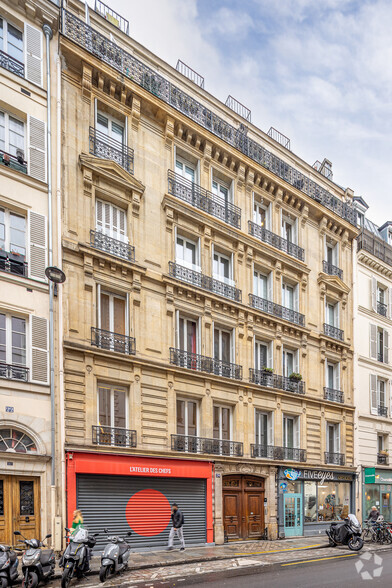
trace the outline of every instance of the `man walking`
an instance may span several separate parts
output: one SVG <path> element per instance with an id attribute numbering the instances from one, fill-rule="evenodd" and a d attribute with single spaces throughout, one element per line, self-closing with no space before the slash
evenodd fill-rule
<path id="1" fill-rule="evenodd" d="M 175 503 L 172 504 L 172 512 L 171 516 L 172 522 L 172 527 L 170 530 L 168 546 L 168 550 L 173 550 L 173 543 L 175 534 L 176 534 L 181 544 L 180 550 L 183 551 L 185 548 L 185 543 L 183 533 L 184 518 L 182 512 L 178 509 L 178 505 Z"/>

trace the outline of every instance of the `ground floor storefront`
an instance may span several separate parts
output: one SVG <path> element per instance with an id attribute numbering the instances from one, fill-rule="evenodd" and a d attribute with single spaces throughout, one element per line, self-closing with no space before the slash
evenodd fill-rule
<path id="1" fill-rule="evenodd" d="M 288 537 L 324 534 L 331 522 L 340 520 L 350 513 L 355 513 L 355 484 L 356 476 L 354 471 L 344 471 L 286 468 L 281 467 L 278 472 L 278 522 L 279 536 Z"/>
<path id="2" fill-rule="evenodd" d="M 380 513 L 386 521 L 392 521 L 392 469 L 382 469 L 374 468 L 362 468 L 361 477 L 362 475 L 362 521 L 368 518 L 372 506 L 376 506 Z"/>

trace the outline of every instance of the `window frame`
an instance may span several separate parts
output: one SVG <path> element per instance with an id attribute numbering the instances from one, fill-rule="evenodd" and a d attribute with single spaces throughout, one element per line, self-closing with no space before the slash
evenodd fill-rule
<path id="1" fill-rule="evenodd" d="M 218 326 L 220 325 L 213 324 L 213 355 L 214 359 L 221 361 L 225 361 L 222 358 L 222 333 L 226 333 L 230 335 L 230 343 L 229 347 L 230 353 L 230 359 L 229 363 L 233 365 L 233 358 L 235 357 L 234 342 L 234 328 L 231 329 L 229 328 Z M 215 358 L 215 330 L 219 331 L 219 358 Z"/>
<path id="2" fill-rule="evenodd" d="M 0 15 L 0 18 L 3 22 L 3 45 L 0 49 L 8 56 L 12 59 L 15 59 L 24 65 L 25 63 L 25 35 L 24 30 L 21 30 L 19 26 L 15 25 L 14 23 L 7 20 L 4 16 Z M 22 35 L 22 59 L 18 59 L 12 56 L 8 51 L 8 27 L 11 26 L 16 30 Z"/>
<path id="3" fill-rule="evenodd" d="M 200 252 L 200 238 L 198 237 L 194 240 L 186 236 L 176 229 L 175 232 L 175 263 L 182 266 L 197 272 L 201 273 Z M 177 248 L 181 246 L 178 245 L 178 239 L 182 239 L 184 242 L 183 248 L 185 252 L 185 247 L 186 243 L 193 245 L 195 248 L 195 264 L 190 263 L 183 259 L 177 257 Z"/>
<path id="4" fill-rule="evenodd" d="M 297 222 L 297 218 L 289 218 L 288 214 L 282 211 L 281 220 L 281 234 L 282 238 L 286 240 L 289 243 L 293 244 L 298 245 L 298 237 Z M 291 226 L 291 240 L 287 238 L 287 230 L 286 225 Z"/>
<path id="5" fill-rule="evenodd" d="M 14 120 L 23 125 L 23 158 L 26 162 L 27 158 L 26 154 L 27 144 L 27 126 L 26 121 L 2 108 L 0 108 L 0 114 L 4 114 L 4 134 L 5 132 L 4 141 L 4 150 L 3 152 L 11 155 L 16 157 L 16 152 L 11 154 L 10 147 L 10 126 L 9 124 L 10 118 Z M 15 151 L 21 148 L 17 147 Z M 1 147 L 0 151 L 2 151 Z"/>
<path id="6" fill-rule="evenodd" d="M 334 389 L 340 391 L 341 382 L 340 379 L 340 362 L 335 362 L 327 358 L 325 365 L 325 383 L 327 388 Z M 333 379 L 334 385 L 332 386 L 329 385 L 329 377 L 328 368 L 332 366 L 333 372 Z"/>
<path id="7" fill-rule="evenodd" d="M 220 441 L 228 441 L 232 442 L 233 432 L 233 406 L 227 405 L 217 402 L 213 402 L 213 438 Z M 229 409 L 229 440 L 222 439 L 222 409 Z M 215 408 L 219 408 L 219 438 L 214 437 L 214 416 Z"/>
<path id="8" fill-rule="evenodd" d="M 188 424 L 189 426 L 188 419 L 188 403 L 195 403 L 196 407 L 196 430 L 195 437 L 199 437 L 200 429 L 200 400 L 179 395 L 176 398 L 176 434 L 183 434 L 178 432 L 178 419 L 177 402 L 185 402 L 185 420 L 184 427 L 185 431 L 184 436 L 192 436 L 194 435 L 189 435 Z"/>
<path id="9" fill-rule="evenodd" d="M 121 429 L 123 427 L 115 427 L 113 423 L 115 418 L 114 411 L 114 390 L 120 391 L 125 393 L 125 427 L 123 429 L 128 430 L 130 425 L 129 424 L 129 390 L 127 387 L 119 385 L 119 386 L 112 384 L 107 384 L 97 381 L 97 422 L 98 426 L 110 426 L 110 428 Z M 99 393 L 101 387 L 105 388 L 110 390 L 110 403 L 111 419 L 110 417 L 111 425 L 102 425 L 100 422 L 100 391 Z"/>
<path id="10" fill-rule="evenodd" d="M 216 249 L 213 245 L 212 250 L 212 260 L 213 278 L 221 282 L 231 286 L 235 287 L 234 275 L 233 266 L 234 265 L 233 260 L 233 253 L 228 255 L 223 253 L 218 249 Z M 215 273 L 215 256 L 219 256 L 218 263 L 218 270 L 221 266 L 220 259 L 226 259 L 228 262 L 229 273 L 229 277 L 222 276 L 219 274 Z"/>
<path id="11" fill-rule="evenodd" d="M 124 336 L 128 337 L 130 332 L 129 321 L 129 299 L 128 294 L 120 294 L 117 292 L 107 290 L 98 283 L 97 292 L 98 303 L 97 306 L 97 328 L 102 330 L 102 318 L 101 297 L 103 294 L 109 296 L 109 320 L 110 326 L 114 326 L 114 298 L 118 298 L 124 300 L 125 304 L 125 314 L 124 318 L 125 330 Z M 107 332 L 116 333 L 116 331 L 109 329 Z"/>
<path id="12" fill-rule="evenodd" d="M 340 302 L 331 300 L 326 297 L 325 302 L 325 323 L 330 326 L 337 328 L 340 328 L 340 308 L 339 303 Z M 333 309 L 333 323 L 332 325 L 329 321 L 329 308 L 332 307 Z"/>
<path id="13" fill-rule="evenodd" d="M 31 365 L 31 356 L 30 333 L 30 324 L 29 317 L 13 312 L 8 312 L 0 308 L 0 315 L 5 315 L 5 362 L 6 364 L 30 369 Z M 25 337 L 25 346 L 24 350 L 25 354 L 25 364 L 17 363 L 13 363 L 12 358 L 14 347 L 12 343 L 12 333 L 13 335 L 12 322 L 13 318 L 24 321 L 25 331 L 24 335 Z"/>
<path id="14" fill-rule="evenodd" d="M 119 143 L 124 147 L 128 146 L 127 145 L 127 129 L 126 118 L 124 121 L 104 111 L 99 109 L 98 104 L 95 110 L 95 129 L 100 132 L 108 136 L 110 139 Z M 99 128 L 98 127 L 98 115 L 107 118 L 108 122 L 108 133 L 106 133 Z M 117 135 L 112 133 L 112 123 L 114 123 L 121 127 L 123 131 L 122 142 L 120 142 Z"/>
<path id="15" fill-rule="evenodd" d="M 193 321 L 196 325 L 196 335 L 195 339 L 196 343 L 196 351 L 193 353 L 200 354 L 201 343 L 200 336 L 200 332 L 201 324 L 200 326 L 201 317 L 196 317 L 188 315 L 178 310 L 176 312 L 176 341 L 177 349 L 188 352 L 180 346 L 180 323 L 181 319 L 185 321 Z"/>
<path id="16" fill-rule="evenodd" d="M 253 281 L 252 286 L 253 294 L 258 297 L 265 300 L 273 302 L 272 283 L 272 271 L 265 273 L 261 270 L 257 269 L 254 265 L 253 270 Z M 266 284 L 266 296 L 261 296 L 259 290 L 260 290 L 259 286 L 260 284 L 261 278 L 265 278 Z M 256 286 L 257 281 L 257 288 Z"/>
<path id="17" fill-rule="evenodd" d="M 260 442 L 261 437 L 260 434 L 260 428 L 259 417 L 261 416 L 266 417 L 267 431 L 267 441 L 266 446 L 274 446 L 274 411 L 263 410 L 255 407 L 255 427 L 254 440 L 256 445 L 264 446 Z"/>
<path id="18" fill-rule="evenodd" d="M 183 156 L 176 151 L 174 161 L 175 173 L 193 184 L 198 184 L 198 164 L 195 164 L 188 160 Z M 193 171 L 193 179 L 190 179 L 186 174 L 186 167 Z M 183 167 L 183 168 L 180 172 L 176 163 L 180 163 Z"/>
<path id="19" fill-rule="evenodd" d="M 300 449 L 300 415 L 295 415 L 287 413 L 282 413 L 282 447 L 292 449 Z M 287 422 L 289 419 L 293 421 L 293 446 L 291 447 L 286 444 L 287 440 Z"/>
<path id="20" fill-rule="evenodd" d="M 254 354 L 254 359 L 253 364 L 255 369 L 262 371 L 263 367 L 273 368 L 273 341 L 266 341 L 255 336 L 254 337 L 254 344 L 253 348 Z M 266 362 L 265 366 L 257 366 L 258 362 L 257 360 L 259 356 L 257 349 L 257 347 L 262 345 L 265 346 L 267 351 L 266 352 Z"/>
<path id="21" fill-rule="evenodd" d="M 211 182 L 211 193 L 218 198 L 224 202 L 232 204 L 233 202 L 233 180 L 224 180 L 220 179 L 212 169 Z M 222 189 L 226 191 L 226 195 L 222 195 L 221 191 Z M 214 184 L 217 184 L 215 189 Z M 216 192 L 214 191 L 216 188 Z"/>
<path id="22" fill-rule="evenodd" d="M 341 436 L 340 423 L 336 422 L 326 421 L 326 451 L 329 453 L 337 454 L 341 453 Z M 330 451 L 331 443 L 331 439 L 330 435 L 331 433 L 331 429 L 333 429 L 333 441 L 332 443 L 333 451 Z"/>
<path id="23" fill-rule="evenodd" d="M 265 206 L 264 202 L 260 202 L 261 197 L 254 193 L 253 191 L 252 196 L 252 217 L 253 221 L 256 225 L 261 227 L 267 230 L 270 230 L 270 205 L 269 201 Z M 261 224 L 258 219 L 259 214 L 260 210 L 263 210 L 265 219 L 264 224 Z"/>
<path id="24" fill-rule="evenodd" d="M 299 373 L 299 350 L 283 346 L 282 353 L 282 375 L 285 377 L 289 377 L 290 375 L 289 373 L 285 373 L 286 371 L 287 365 L 287 361 L 285 360 L 285 356 L 289 353 L 293 355 L 293 372 L 290 373 Z"/>
<path id="25" fill-rule="evenodd" d="M 20 253 L 21 260 L 26 261 L 28 258 L 29 245 L 28 240 L 28 218 L 27 216 L 6 207 L 0 204 L 0 210 L 4 212 L 4 251 L 11 254 L 19 253 L 16 251 L 12 252 L 11 245 L 11 215 L 24 219 L 25 223 L 25 227 L 24 236 L 25 234 L 24 248 L 25 254 Z M 15 246 L 21 249 L 21 246 L 17 245 Z M 0 223 L 0 227 L 1 227 L 3 223 Z"/>

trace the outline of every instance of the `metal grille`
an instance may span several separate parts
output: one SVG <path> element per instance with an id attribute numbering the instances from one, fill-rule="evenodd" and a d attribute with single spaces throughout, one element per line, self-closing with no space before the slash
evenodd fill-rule
<path id="1" fill-rule="evenodd" d="M 0 378 L 15 380 L 22 381 L 28 381 L 29 373 L 29 369 L 28 367 L 11 364 L 0 362 Z"/>
<path id="2" fill-rule="evenodd" d="M 182 367 L 229 378 L 238 380 L 242 380 L 242 367 L 243 366 L 208 357 L 170 347 L 170 363 L 177 366 Z"/>
<path id="3" fill-rule="evenodd" d="M 115 256 L 120 257 L 130 262 L 135 262 L 135 248 L 128 244 L 106 235 L 98 231 L 90 230 L 90 245 L 95 248 Z"/>
<path id="4" fill-rule="evenodd" d="M 178 279 L 187 283 L 209 291 L 213 293 L 236 301 L 241 303 L 242 297 L 242 291 L 230 285 L 205 275 L 199 272 L 195 271 L 173 262 L 169 262 L 169 275 L 174 278 Z"/>
<path id="5" fill-rule="evenodd" d="M 388 308 L 386 304 L 379 301 L 377 301 L 377 313 L 385 317 L 387 316 L 387 308 Z"/>
<path id="6" fill-rule="evenodd" d="M 343 341 L 344 339 L 344 331 L 332 325 L 330 325 L 326 323 L 324 323 L 324 335 Z"/>
<path id="7" fill-rule="evenodd" d="M 90 128 L 89 137 L 90 153 L 98 157 L 114 161 L 131 174 L 133 174 L 134 154 L 133 150 L 120 142 L 109 137 L 105 134 L 91 127 Z"/>
<path id="8" fill-rule="evenodd" d="M 384 262 L 392 266 L 392 247 L 387 243 L 380 238 L 377 237 L 368 231 L 364 229 L 359 235 L 357 241 L 357 245 L 358 251 L 362 249 L 370 253 Z"/>
<path id="9" fill-rule="evenodd" d="M 377 463 L 381 465 L 388 465 L 389 461 L 388 459 L 388 455 L 382 454 L 378 453 L 380 454 L 377 454 Z"/>
<path id="10" fill-rule="evenodd" d="M 240 102 L 230 95 L 229 95 L 226 100 L 225 105 L 227 106 L 237 114 L 243 118 L 248 122 L 251 122 L 251 110 L 245 106 Z"/>
<path id="11" fill-rule="evenodd" d="M 197 453 L 219 455 L 241 457 L 243 456 L 243 443 L 226 440 L 196 437 L 197 436 L 191 436 L 172 434 L 171 437 L 171 450 L 190 453 Z"/>
<path id="12" fill-rule="evenodd" d="M 28 266 L 26 262 L 22 261 L 16 261 L 9 257 L 9 254 L 5 253 L 4 255 L 0 250 L 0 270 L 16 275 L 23 276 L 27 276 L 28 270 Z"/>
<path id="13" fill-rule="evenodd" d="M 0 150 L 0 165 L 3 165 L 17 171 L 27 174 L 27 162 L 21 159 L 19 159 L 15 156 L 4 151 Z"/>
<path id="14" fill-rule="evenodd" d="M 136 353 L 136 343 L 135 338 L 101 329 L 93 327 L 91 329 L 91 344 L 99 348 L 126 354 L 133 355 Z"/>
<path id="15" fill-rule="evenodd" d="M 387 407 L 383 405 L 379 405 L 378 408 L 378 415 L 380 416 L 387 417 L 388 415 L 388 411 Z"/>
<path id="16" fill-rule="evenodd" d="M 200 87 L 204 89 L 204 77 L 199 74 L 194 70 L 188 66 L 182 61 L 179 58 L 176 65 L 176 70 Z"/>
<path id="17" fill-rule="evenodd" d="M 6 53 L 0 50 L 0 66 L 17 75 L 24 78 L 24 64 L 12 57 Z"/>
<path id="18" fill-rule="evenodd" d="M 20 516 L 34 515 L 34 481 L 19 481 L 20 497 Z"/>
<path id="19" fill-rule="evenodd" d="M 291 151 L 290 140 L 288 137 L 283 134 L 273 127 L 270 127 L 270 128 L 267 134 L 270 137 L 281 145 L 287 149 Z"/>
<path id="20" fill-rule="evenodd" d="M 249 373 L 249 378 L 250 382 L 261 386 L 277 388 L 278 389 L 297 394 L 305 394 L 305 384 L 301 379 L 300 381 L 283 376 L 260 370 L 250 368 Z"/>
<path id="21" fill-rule="evenodd" d="M 249 304 L 254 308 L 261 311 L 283 319 L 303 327 L 305 324 L 305 317 L 304 315 L 286 307 L 277 304 L 271 301 L 264 299 L 252 294 L 249 294 Z"/>
<path id="22" fill-rule="evenodd" d="M 168 169 L 168 192 L 195 207 L 237 228 L 241 227 L 241 210 L 240 208 L 208 191 L 193 182 L 192 182 Z"/>
<path id="23" fill-rule="evenodd" d="M 341 466 L 345 465 L 345 455 L 340 453 L 337 453 L 325 452 L 325 464 L 341 465 Z"/>
<path id="24" fill-rule="evenodd" d="M 297 448 L 280 447 L 276 446 L 270 446 L 251 444 L 251 457 L 256 458 L 264 458 L 276 460 L 286 460 L 291 461 L 306 462 L 306 450 Z"/>
<path id="25" fill-rule="evenodd" d="M 338 402 L 343 403 L 344 401 L 344 394 L 342 391 L 326 387 L 324 387 L 324 399 L 335 402 Z"/>
<path id="26" fill-rule="evenodd" d="M 242 126 L 236 128 L 217 115 L 204 105 L 200 103 L 130 54 L 121 48 L 68 11 L 62 9 L 61 30 L 64 35 L 118 71 L 197 123 L 282 179 L 300 190 L 355 226 L 357 225 L 357 213 L 354 207 L 342 201 L 311 179 L 270 152 L 258 143 L 247 136 L 246 131 Z"/>
<path id="27" fill-rule="evenodd" d="M 329 275 L 335 275 L 339 277 L 341 279 L 343 279 L 343 270 L 326 261 L 327 260 L 323 260 L 323 272 Z"/>
<path id="28" fill-rule="evenodd" d="M 105 4 L 99 0 L 95 0 L 95 11 L 97 12 L 112 24 L 128 35 L 129 33 L 129 21 L 124 18 Z"/>
<path id="29" fill-rule="evenodd" d="M 130 430 L 122 428 L 104 426 L 98 425 L 100 426 L 92 426 L 92 443 L 98 445 L 111 446 L 126 447 L 137 448 L 137 432 L 134 430 Z"/>
<path id="30" fill-rule="evenodd" d="M 248 230 L 249 234 L 261 240 L 261 241 L 273 246 L 280 250 L 285 252 L 301 261 L 304 261 L 304 249 L 295 244 L 264 228 L 251 221 L 248 221 Z"/>

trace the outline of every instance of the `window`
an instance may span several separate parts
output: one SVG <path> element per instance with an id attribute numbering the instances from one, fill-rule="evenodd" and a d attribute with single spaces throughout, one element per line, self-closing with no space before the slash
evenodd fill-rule
<path id="1" fill-rule="evenodd" d="M 283 376 L 288 377 L 293 373 L 298 373 L 298 350 L 291 350 L 284 348 L 283 351 Z"/>
<path id="2" fill-rule="evenodd" d="M 350 490 L 351 484 L 347 483 L 340 483 L 323 481 L 323 483 L 318 482 L 317 485 L 317 515 L 319 521 L 338 521 L 346 518 L 350 511 Z M 305 482 L 305 494 L 306 492 L 306 485 L 309 482 Z"/>
<path id="3" fill-rule="evenodd" d="M 327 452 L 331 454 L 338 453 L 340 452 L 340 424 L 334 423 L 327 423 L 326 428 L 326 444 Z"/>
<path id="4" fill-rule="evenodd" d="M 380 327 L 374 324 L 370 324 L 370 358 L 385 363 L 389 363 L 389 334 L 387 330 Z"/>
<path id="5" fill-rule="evenodd" d="M 25 126 L 23 122 L 3 111 L 0 111 L 0 150 L 16 157 L 20 157 L 23 163 L 25 151 Z"/>
<path id="6" fill-rule="evenodd" d="M 388 393 L 387 391 L 388 381 L 378 377 L 374 374 L 370 374 L 370 410 L 371 414 L 387 417 L 388 415 Z"/>
<path id="7" fill-rule="evenodd" d="M 273 445 L 273 412 L 264 412 L 256 409 L 255 414 L 255 444 L 266 448 L 269 446 Z M 258 455 L 261 457 L 267 457 L 267 455 Z"/>
<path id="8" fill-rule="evenodd" d="M 214 439 L 225 440 L 231 440 L 231 409 L 227 407 L 220 406 L 214 405 L 213 410 L 213 435 Z"/>
<path id="9" fill-rule="evenodd" d="M 98 424 L 103 427 L 127 428 L 127 407 L 126 402 L 127 396 L 127 392 L 124 388 L 100 384 L 98 388 Z"/>
<path id="10" fill-rule="evenodd" d="M 218 280 L 230 285 L 235 285 L 232 276 L 232 261 L 230 257 L 214 250 L 213 259 L 213 277 Z"/>
<path id="11" fill-rule="evenodd" d="M 121 143 L 121 144 L 125 144 L 125 132 L 124 123 L 107 114 L 97 111 L 96 129 L 109 137 Z"/>
<path id="12" fill-rule="evenodd" d="M 386 451 L 386 437 L 383 435 L 377 435 L 377 451 L 379 454 Z"/>
<path id="13" fill-rule="evenodd" d="M 337 267 L 339 266 L 339 254 L 338 243 L 334 244 L 330 242 L 326 242 L 326 260 L 328 264 Z"/>
<path id="14" fill-rule="evenodd" d="M 177 434 L 181 435 L 192 436 L 197 436 L 198 432 L 198 409 L 197 402 L 192 400 L 177 399 L 176 403 L 177 413 Z"/>
<path id="15" fill-rule="evenodd" d="M 331 325 L 329 326 L 339 327 L 339 305 L 340 304 L 327 301 L 326 302 L 326 324 Z"/>
<path id="16" fill-rule="evenodd" d="M 27 434 L 22 431 L 12 428 L 2 428 L 0 431 L 0 452 L 27 453 L 37 453 L 37 447 L 35 443 Z"/>
<path id="17" fill-rule="evenodd" d="M 363 227 L 364 225 L 364 214 L 357 211 L 357 226 L 359 227 Z"/>
<path id="18" fill-rule="evenodd" d="M 3 250 L 11 253 L 22 258 L 21 261 L 23 261 L 26 255 L 26 218 L 22 216 L 2 208 L 0 208 L 0 251 Z"/>
<path id="19" fill-rule="evenodd" d="M 99 291 L 99 313 L 98 318 L 99 328 L 111 332 L 122 335 L 126 335 L 128 331 L 126 321 L 126 298 L 119 295 L 103 291 Z"/>
<path id="20" fill-rule="evenodd" d="M 385 332 L 383 329 L 379 328 L 377 330 L 377 357 L 378 361 L 384 362 L 384 336 Z"/>
<path id="21" fill-rule="evenodd" d="M 263 299 L 272 301 L 272 273 L 266 274 L 254 269 L 253 290 L 253 294 Z"/>
<path id="22" fill-rule="evenodd" d="M 266 206 L 257 201 L 254 196 L 253 211 L 253 222 L 259 226 L 268 229 L 269 227 L 269 206 L 270 205 Z"/>
<path id="23" fill-rule="evenodd" d="M 378 379 L 377 383 L 378 391 L 378 398 L 379 406 L 383 408 L 386 407 L 386 383 L 384 380 Z"/>
<path id="24" fill-rule="evenodd" d="M 340 368 L 339 363 L 333 363 L 327 360 L 326 365 L 326 387 L 330 389 L 340 390 Z"/>
<path id="25" fill-rule="evenodd" d="M 176 158 L 176 162 L 175 169 L 176 173 L 180 175 L 184 178 L 194 183 L 196 180 L 196 171 L 194 165 L 177 155 Z"/>
<path id="26" fill-rule="evenodd" d="M 309 481 L 305 481 L 304 486 L 304 510 L 305 522 L 317 522 L 317 482 Z"/>
<path id="27" fill-rule="evenodd" d="M 5 19 L 0 18 L 0 50 L 22 63 L 24 62 L 23 33 L 11 24 L 4 20 Z"/>
<path id="28" fill-rule="evenodd" d="M 292 219 L 282 215 L 282 236 L 288 243 L 292 243 L 296 244 L 297 240 L 296 221 Z"/>
<path id="29" fill-rule="evenodd" d="M 298 307 L 298 303 L 297 286 L 293 286 L 286 283 L 282 281 L 282 306 L 291 310 L 297 311 Z"/>
<path id="30" fill-rule="evenodd" d="M 230 363 L 232 354 L 231 343 L 232 335 L 231 331 L 228 331 L 220 328 L 214 327 L 214 359 L 219 360 L 225 363 Z"/>
<path id="31" fill-rule="evenodd" d="M 198 242 L 189 239 L 181 235 L 177 234 L 176 241 L 176 263 L 177 263 L 195 271 L 202 271 L 199 263 L 199 253 Z"/>
<path id="32" fill-rule="evenodd" d="M 193 354 L 197 353 L 197 322 L 194 320 L 185 317 L 179 316 L 178 323 L 178 343 L 179 349 Z"/>
<path id="33" fill-rule="evenodd" d="M 299 417 L 295 416 L 283 415 L 283 447 L 288 448 L 300 448 L 300 436 Z"/>
<path id="34" fill-rule="evenodd" d="M 110 203 L 98 200 L 96 202 L 96 230 L 110 237 L 123 242 L 128 243 L 127 232 L 126 212 Z"/>
<path id="35" fill-rule="evenodd" d="M 269 343 L 255 339 L 255 370 L 262 370 L 267 367 L 272 367 L 272 353 L 271 351 L 272 343 Z"/>
<path id="36" fill-rule="evenodd" d="M 222 181 L 213 177 L 212 184 L 212 193 L 216 196 L 223 200 L 227 203 L 231 202 L 231 193 L 230 184 Z"/>
<path id="37" fill-rule="evenodd" d="M 26 366 L 26 320 L 18 317 L 4 314 L 0 314 L 0 362 L 13 365 Z"/>

